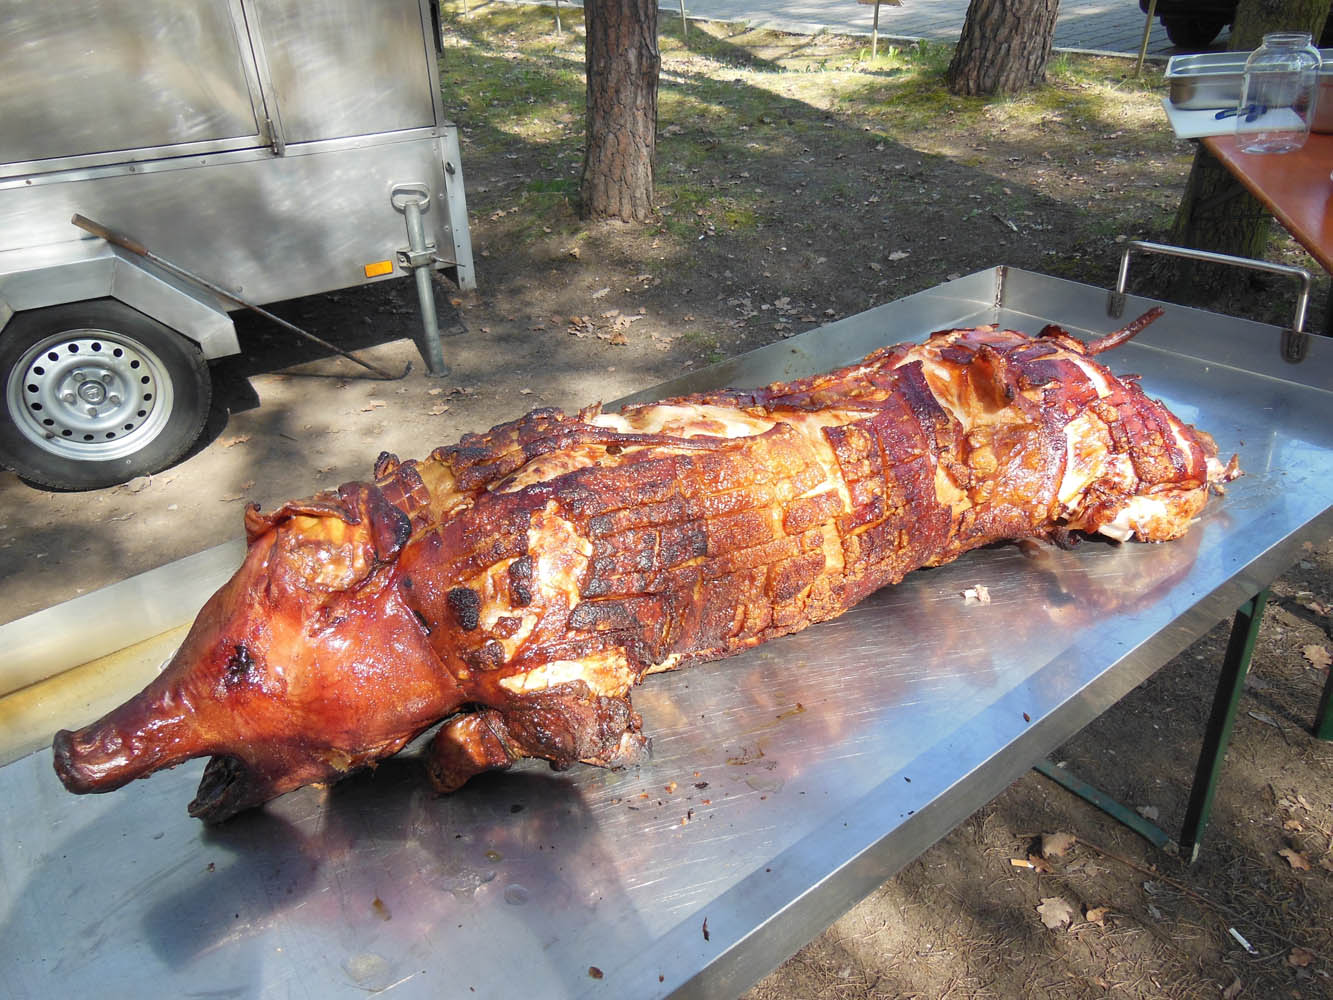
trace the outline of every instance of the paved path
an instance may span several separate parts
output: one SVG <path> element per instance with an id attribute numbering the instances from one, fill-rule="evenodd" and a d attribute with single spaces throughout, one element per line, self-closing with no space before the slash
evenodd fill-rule
<path id="1" fill-rule="evenodd" d="M 842 33 L 870 35 L 873 19 L 873 6 L 850 0 L 686 0 L 685 6 L 688 16 L 713 20 L 740 21 L 802 33 L 813 33 L 823 28 Z M 1104 52 L 1137 56 L 1142 39 L 1145 17 L 1135 0 L 1061 0 L 1054 40 L 1056 48 Z M 881 5 L 879 29 L 881 36 L 956 41 L 960 35 L 969 0 L 904 0 L 901 7 Z M 1177 52 L 1155 19 L 1149 42 L 1149 55 L 1164 58 Z M 679 12 L 678 0 L 660 0 L 663 17 Z"/>

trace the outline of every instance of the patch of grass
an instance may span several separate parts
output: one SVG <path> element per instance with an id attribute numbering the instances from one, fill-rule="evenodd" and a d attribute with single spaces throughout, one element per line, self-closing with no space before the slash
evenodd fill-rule
<path id="1" fill-rule="evenodd" d="M 716 352 L 719 347 L 719 341 L 715 333 L 696 329 L 687 331 L 681 335 L 680 340 L 683 344 L 696 352 L 701 353 Z"/>

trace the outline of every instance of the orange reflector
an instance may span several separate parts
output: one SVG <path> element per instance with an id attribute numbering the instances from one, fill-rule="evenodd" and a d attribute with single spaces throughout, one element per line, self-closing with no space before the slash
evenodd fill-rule
<path id="1" fill-rule="evenodd" d="M 371 278 L 381 276 L 392 273 L 393 269 L 393 264 L 391 260 L 383 260 L 364 265 L 363 270 L 366 277 Z"/>

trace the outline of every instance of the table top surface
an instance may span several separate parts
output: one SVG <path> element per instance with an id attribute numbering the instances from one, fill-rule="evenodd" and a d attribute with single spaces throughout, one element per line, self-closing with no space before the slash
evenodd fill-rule
<path id="1" fill-rule="evenodd" d="M 1234 135 L 1210 136 L 1202 140 L 1204 144 L 1314 257 L 1326 271 L 1333 273 L 1333 177 L 1333 134 L 1315 133 L 1301 150 L 1285 154 L 1253 154 L 1240 152 Z"/>
<path id="2" fill-rule="evenodd" d="M 615 772 L 580 766 L 557 775 L 535 763 L 477 779 L 449 797 L 433 797 L 410 753 L 328 789 L 304 788 L 212 829 L 184 813 L 203 764 L 198 761 L 105 796 L 71 796 L 57 782 L 47 748 L 0 768 L 0 996 L 226 996 L 322 1000 L 394 990 L 393 997 L 735 997 L 776 964 L 1272 579 L 1298 556 L 1303 540 L 1333 524 L 1333 346 L 1320 337 L 1299 365 L 1282 360 L 1278 328 L 1174 306 L 1152 327 L 1105 359 L 1119 372 L 1134 372 L 1183 419 L 1206 428 L 1245 471 L 1179 541 L 1159 546 L 1085 542 L 1072 551 L 994 547 L 910 576 L 837 619 L 722 662 L 653 677 L 633 693 L 654 753 L 643 766 Z M 1085 337 L 1118 327 L 1104 290 L 999 267 L 950 282 L 644 392 L 655 398 L 727 384 L 752 385 L 809 374 L 932 330 L 987 321 L 1034 332 L 1052 320 Z M 967 606 L 962 594 L 982 582 L 992 603 Z M 160 568 L 172 579 L 201 571 L 192 563 Z M 61 628 L 81 632 L 90 616 L 83 609 Z M 1130 295 L 1125 317 L 1154 304 Z"/>

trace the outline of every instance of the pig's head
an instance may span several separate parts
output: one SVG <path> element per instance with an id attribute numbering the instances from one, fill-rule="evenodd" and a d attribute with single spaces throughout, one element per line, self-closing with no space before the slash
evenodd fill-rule
<path id="1" fill-rule="evenodd" d="M 393 753 L 459 703 L 460 690 L 428 645 L 426 629 L 403 600 L 396 558 L 410 536 L 409 519 L 373 486 L 357 483 L 306 501 L 288 503 L 270 515 L 247 509 L 248 554 L 241 568 L 205 605 L 176 655 L 162 673 L 134 698 L 79 732 L 60 731 L 54 739 L 55 769 L 67 788 L 78 793 L 107 791 L 194 757 L 212 756 L 189 813 L 214 823 L 301 785 L 332 780 Z"/>

